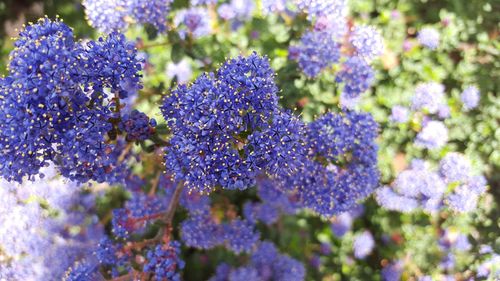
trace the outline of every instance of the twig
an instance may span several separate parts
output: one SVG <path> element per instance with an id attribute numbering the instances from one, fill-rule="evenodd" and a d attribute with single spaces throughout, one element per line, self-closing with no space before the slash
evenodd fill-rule
<path id="1" fill-rule="evenodd" d="M 174 215 L 179 202 L 182 191 L 184 187 L 184 182 L 180 181 L 177 185 L 164 217 L 163 216 L 163 221 L 166 225 L 170 227 L 172 223 L 173 217 Z"/>

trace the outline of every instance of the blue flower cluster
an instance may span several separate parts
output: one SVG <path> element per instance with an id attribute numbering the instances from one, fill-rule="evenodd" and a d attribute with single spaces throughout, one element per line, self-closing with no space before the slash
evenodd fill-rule
<path id="1" fill-rule="evenodd" d="M 435 29 L 431 27 L 425 27 L 418 32 L 417 39 L 420 44 L 429 49 L 434 50 L 438 48 L 440 42 L 440 36 L 439 32 Z"/>
<path id="2" fill-rule="evenodd" d="M 412 98 L 412 110 L 416 110 L 425 111 L 432 114 L 437 113 L 439 109 L 440 105 L 444 104 L 445 100 L 444 91 L 445 89 L 443 85 L 435 82 L 430 82 L 426 83 L 421 83 L 416 86 L 414 94 Z"/>
<path id="3" fill-rule="evenodd" d="M 457 212 L 469 212 L 475 209 L 480 195 L 484 193 L 486 189 L 486 183 L 484 177 L 474 175 L 470 163 L 466 157 L 457 153 L 448 153 L 440 162 L 439 172 L 435 172 L 430 169 L 426 163 L 421 164 L 419 161 L 409 169 L 404 171 L 399 174 L 393 184 L 392 188 L 387 186 L 381 188 L 376 191 L 376 198 L 378 203 L 383 207 L 387 209 L 403 212 L 411 212 L 421 208 L 428 212 L 433 213 L 446 207 L 447 206 L 451 209 Z"/>
<path id="4" fill-rule="evenodd" d="M 294 0 L 295 3 L 300 10 L 307 13 L 310 20 L 314 19 L 318 17 L 326 16 L 331 17 L 345 17 L 347 9 L 347 0 L 334 0 L 330 1 L 320 0 Z"/>
<path id="5" fill-rule="evenodd" d="M 280 254 L 274 245 L 269 242 L 261 242 L 257 249 L 252 253 L 250 262 L 245 266 L 237 268 L 232 268 L 226 264 L 222 264 L 217 268 L 215 276 L 210 279 L 210 281 L 228 281 L 259 280 L 300 281 L 305 279 L 305 268 L 301 263 L 285 255 Z"/>
<path id="6" fill-rule="evenodd" d="M 424 125 L 421 131 L 417 135 L 415 142 L 416 146 L 425 148 L 430 149 L 435 149 L 443 147 L 448 141 L 448 130 L 444 123 L 440 121 L 427 121 Z"/>
<path id="7" fill-rule="evenodd" d="M 374 81 L 374 71 L 369 63 L 382 54 L 384 48 L 383 39 L 378 31 L 373 26 L 355 26 L 349 33 L 345 11 L 345 1 L 298 1 L 299 8 L 307 7 L 314 10 L 318 9 L 317 13 L 308 11 L 316 16 L 313 30 L 307 31 L 303 34 L 298 44 L 289 47 L 289 57 L 297 61 L 299 66 L 306 76 L 312 78 L 317 76 L 326 69 L 330 68 L 344 58 L 341 67 L 336 76 L 336 81 L 343 84 L 342 97 L 344 101 L 343 107 L 350 108 L 357 102 L 356 98 L 370 87 Z M 341 53 L 342 48 L 350 51 Z M 347 33 L 349 40 L 344 40 Z M 331 6 L 334 11 L 327 10 Z"/>
<path id="8" fill-rule="evenodd" d="M 83 0 L 83 4 L 88 22 L 91 25 L 104 33 L 110 33 L 114 31 L 122 31 L 127 28 L 130 23 L 149 24 L 153 25 L 159 32 L 165 32 L 167 28 L 167 18 L 172 0 Z"/>
<path id="9" fill-rule="evenodd" d="M 60 171 L 65 177 L 82 182 L 93 180 L 100 182 L 107 181 L 118 181 L 124 166 L 117 162 L 119 145 L 107 142 L 107 135 L 113 128 L 109 120 L 114 117 L 113 103 L 109 103 L 106 91 L 111 91 L 122 97 L 139 88 L 139 75 L 140 65 L 136 58 L 136 50 L 125 39 L 123 35 L 113 33 L 106 38 L 84 45 L 74 42 L 72 30 L 60 21 L 52 21 L 46 18 L 33 25 L 28 26 L 21 32 L 10 57 L 9 76 L 0 79 L 0 118 L 5 121 L 0 124 L 0 175 L 8 180 L 22 181 L 25 176 L 30 177 L 39 174 L 40 169 L 52 162 L 60 167 Z"/>
<path id="10" fill-rule="evenodd" d="M 470 110 L 475 108 L 479 105 L 480 97 L 480 93 L 478 88 L 474 86 L 469 86 L 461 93 L 460 98 L 463 104 L 464 109 L 466 110 Z"/>
<path id="11" fill-rule="evenodd" d="M 255 226 L 249 220 L 234 219 L 228 222 L 220 223 L 216 222 L 209 211 L 199 214 L 193 215 L 182 223 L 181 227 L 182 241 L 188 246 L 200 249 L 210 249 L 222 245 L 237 254 L 245 252 L 250 252 L 259 240 L 260 234 L 255 230 Z"/>
<path id="12" fill-rule="evenodd" d="M 372 234 L 368 231 L 364 231 L 359 234 L 355 236 L 353 244 L 354 256 L 358 259 L 363 259 L 367 257 L 373 250 L 375 246 L 375 241 Z"/>
<path id="13" fill-rule="evenodd" d="M 296 192 L 303 207 L 309 208 L 326 217 L 341 213 L 349 210 L 356 206 L 356 202 L 370 195 L 378 184 L 379 176 L 377 165 L 377 145 L 375 144 L 378 128 L 377 124 L 369 114 L 348 111 L 341 114 L 328 113 L 308 125 L 306 136 L 309 155 L 303 159 L 304 164 L 297 172 L 283 179 L 282 187 L 287 190 Z"/>
<path id="14" fill-rule="evenodd" d="M 350 39 L 350 42 L 354 48 L 357 55 L 367 59 L 367 60 L 371 60 L 381 55 L 384 50 L 383 39 L 378 30 L 371 26 L 356 26 L 352 32 Z"/>
<path id="15" fill-rule="evenodd" d="M 0 264 L 0 280 L 61 280 L 70 266 L 82 259 L 91 258 L 98 242 L 103 235 L 104 230 L 93 210 L 95 197 L 91 194 L 84 194 L 82 189 L 78 184 L 66 180 L 58 176 L 53 166 L 44 169 L 45 178 L 21 185 L 0 180 L 0 223 L 0 243 L 2 260 Z M 84 274 L 82 268 L 79 274 Z M 73 280 L 84 280 L 82 279 L 69 279 Z M 51 215 L 47 214 L 50 209 Z"/>
<path id="16" fill-rule="evenodd" d="M 152 118 L 151 119 L 145 114 L 137 110 L 134 110 L 128 114 L 124 114 L 118 126 L 118 128 L 126 134 L 126 141 L 143 141 L 150 138 L 154 134 L 156 125 L 156 120 Z"/>
<path id="17" fill-rule="evenodd" d="M 312 31 L 304 33 L 298 46 L 292 46 L 290 50 L 290 56 L 298 62 L 299 66 L 306 75 L 310 77 L 315 77 L 323 70 L 339 61 L 340 57 L 340 46 L 328 32 L 320 31 Z"/>
<path id="18" fill-rule="evenodd" d="M 191 8 L 178 11 L 174 19 L 174 24 L 177 28 L 177 30 L 182 38 L 186 38 L 188 36 L 195 38 L 199 38 L 210 34 L 212 31 L 209 12 L 207 8 L 203 7 L 191 7 Z"/>
<path id="19" fill-rule="evenodd" d="M 179 281 L 181 280 L 180 276 L 179 271 L 183 269 L 185 264 L 184 261 L 179 258 L 180 252 L 180 243 L 177 241 L 171 241 L 164 245 L 157 245 L 155 248 L 148 251 L 146 256 L 147 262 L 144 266 L 144 272 L 150 272 L 154 273 L 155 280 L 164 280 Z"/>
<path id="20" fill-rule="evenodd" d="M 342 69 L 338 72 L 336 77 L 336 81 L 340 83 L 343 81 L 344 85 L 342 94 L 349 98 L 353 98 L 357 97 L 364 92 L 367 91 L 374 81 L 374 71 L 367 61 L 362 58 L 357 56 L 353 56 L 348 58 L 342 65 Z"/>
<path id="21" fill-rule="evenodd" d="M 229 189 L 245 189 L 255 184 L 256 175 L 263 172 L 272 174 L 293 172 L 299 162 L 302 145 L 299 138 L 293 135 L 299 128 L 300 122 L 291 115 L 282 111 L 278 106 L 277 88 L 274 82 L 274 71 L 270 68 L 267 58 L 263 58 L 254 53 L 247 57 L 240 57 L 227 61 L 217 72 L 201 75 L 191 86 L 181 85 L 165 98 L 161 109 L 173 133 L 170 144 L 166 149 L 166 164 L 174 173 L 175 179 L 182 180 L 189 189 L 202 193 L 207 193 L 218 187 Z"/>

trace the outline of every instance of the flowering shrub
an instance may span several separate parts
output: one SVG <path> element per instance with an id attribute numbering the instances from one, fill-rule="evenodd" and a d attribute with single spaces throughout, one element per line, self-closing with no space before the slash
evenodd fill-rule
<path id="1" fill-rule="evenodd" d="M 4 76 L 0 78 L 0 243 L 0 280 L 287 280 L 495 280 L 500 278 L 498 229 L 499 105 L 494 79 L 484 79 L 483 69 L 497 65 L 495 45 L 489 41 L 499 34 L 486 24 L 493 4 L 481 0 L 485 26 L 440 7 L 436 15 L 419 14 L 423 4 L 406 1 L 382 1 L 375 6 L 372 1 L 261 0 L 172 0 L 86 0 L 73 4 L 85 22 L 76 22 L 73 29 L 60 18 L 74 20 L 61 3 L 61 17 L 46 16 L 23 27 L 16 37 L 5 43 Z"/>

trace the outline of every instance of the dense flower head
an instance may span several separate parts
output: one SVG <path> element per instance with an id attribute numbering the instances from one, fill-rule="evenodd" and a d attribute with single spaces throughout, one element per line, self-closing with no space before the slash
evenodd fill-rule
<path id="1" fill-rule="evenodd" d="M 167 30 L 167 16 L 170 10 L 170 6 L 173 0 L 127 0 L 127 7 L 130 13 L 136 22 L 142 24 L 152 24 L 161 34 Z"/>
<path id="2" fill-rule="evenodd" d="M 67 181 L 56 175 L 53 167 L 44 168 L 45 177 L 22 185 L 0 180 L 0 196 L 1 200 L 0 209 L 0 245 L 1 249 L 0 279 L 9 280 L 61 280 L 68 268 L 78 261 L 92 257 L 92 253 L 103 234 L 103 229 L 99 222 L 97 217 L 91 214 L 95 198 L 93 194 L 84 195 L 78 183 Z M 53 211 L 52 215 L 47 214 L 48 209 Z"/>
<path id="3" fill-rule="evenodd" d="M 399 281 L 401 277 L 403 271 L 403 267 L 404 265 L 402 261 L 396 261 L 394 262 L 389 264 L 384 267 L 381 272 L 382 280 L 387 281 Z"/>
<path id="4" fill-rule="evenodd" d="M 388 210 L 392 210 L 401 212 L 405 213 L 414 211 L 416 209 L 420 206 L 418 201 L 414 198 L 409 197 L 396 193 L 391 187 L 386 186 L 379 188 L 375 191 L 376 196 L 375 197 L 379 205 Z"/>
<path id="5" fill-rule="evenodd" d="M 440 173 L 447 182 L 465 182 L 471 177 L 472 171 L 472 167 L 470 161 L 463 154 L 457 153 L 452 152 L 445 155 L 441 160 L 439 164 L 439 169 Z"/>
<path id="6" fill-rule="evenodd" d="M 279 219 L 280 211 L 277 207 L 269 202 L 259 203 L 254 203 L 248 202 L 244 205 L 243 212 L 245 217 L 248 221 L 252 223 L 256 223 L 257 221 L 261 221 L 265 224 L 270 225 L 274 223 Z"/>
<path id="7" fill-rule="evenodd" d="M 349 212 L 339 214 L 332 219 L 331 228 L 332 231 L 334 235 L 338 237 L 343 237 L 349 230 L 350 232 L 353 222 L 354 218 L 353 217 Z"/>
<path id="8" fill-rule="evenodd" d="M 123 115 L 120 122 L 118 126 L 119 129 L 126 133 L 126 140 L 129 141 L 137 141 L 135 140 L 143 141 L 151 137 L 154 133 L 154 128 L 156 127 L 156 123 L 155 119 L 151 118 L 151 119 L 145 114 L 137 110 L 134 110 L 128 114 Z"/>
<path id="9" fill-rule="evenodd" d="M 104 33 L 110 33 L 114 31 L 122 31 L 126 29 L 130 23 L 134 22 L 142 24 L 152 24 L 160 32 L 165 32 L 167 18 L 172 0 L 83 0 L 83 4 L 88 22 L 92 26 Z"/>
<path id="10" fill-rule="evenodd" d="M 108 265 L 112 266 L 117 267 L 124 264 L 124 263 L 128 257 L 127 255 L 123 255 L 119 252 L 124 246 L 120 243 L 116 243 L 106 236 L 100 240 L 96 250 L 95 255 L 98 261 L 102 265 Z"/>
<path id="11" fill-rule="evenodd" d="M 180 259 L 180 243 L 177 241 L 170 241 L 166 244 L 161 244 L 157 245 L 154 249 L 149 250 L 146 255 L 147 262 L 144 266 L 144 272 L 151 272 L 154 274 L 155 280 L 164 280 L 181 281 L 179 271 L 183 269 L 185 264 L 183 260 Z"/>
<path id="12" fill-rule="evenodd" d="M 99 278 L 99 274 L 97 270 L 97 264 L 89 262 L 82 261 L 84 262 L 78 262 L 74 264 L 71 268 L 69 268 L 62 280 L 65 281 L 90 281 L 99 280 L 103 277 Z"/>
<path id="13" fill-rule="evenodd" d="M 225 18 L 221 14 L 221 17 L 227 20 L 232 19 L 239 21 L 250 19 L 255 8 L 255 4 L 254 1 L 250 0 L 231 0 L 228 4 L 224 4 L 220 6 L 223 7 L 227 7 L 228 10 Z M 231 16 L 228 17 L 229 13 Z"/>
<path id="14" fill-rule="evenodd" d="M 328 16 L 322 16 L 317 19 L 314 25 L 314 30 L 322 32 L 328 32 L 329 36 L 333 36 L 331 37 L 338 42 L 342 41 L 344 36 L 347 34 L 348 28 L 347 19 L 344 17 L 340 17 L 333 15 Z"/>
<path id="15" fill-rule="evenodd" d="M 372 60 L 376 58 L 382 54 L 384 50 L 383 38 L 378 30 L 371 26 L 356 26 L 350 35 L 350 42 L 354 48 L 356 55 L 360 56 L 368 60 Z"/>
<path id="16" fill-rule="evenodd" d="M 471 187 L 469 184 L 464 184 L 459 186 L 446 198 L 445 202 L 449 207 L 452 210 L 459 213 L 465 213 L 473 211 L 477 208 L 477 204 L 480 196 L 484 191 L 480 191 Z"/>
<path id="17" fill-rule="evenodd" d="M 472 168 L 470 162 L 461 154 L 452 152 L 445 155 L 440 162 L 438 171 L 433 171 L 428 164 L 420 160 L 413 160 L 410 169 L 405 170 L 398 175 L 391 187 L 387 186 L 380 188 L 376 191 L 376 199 L 379 204 L 386 209 L 402 212 L 411 212 L 420 208 L 430 213 L 432 213 L 447 207 L 456 212 L 463 213 L 470 212 L 476 209 L 479 198 L 486 190 L 486 181 L 483 176 L 477 176 L 472 174 Z"/>
<path id="18" fill-rule="evenodd" d="M 128 0 L 83 0 L 82 3 L 85 9 L 86 17 L 90 25 L 96 28 L 100 31 L 104 33 L 110 33 L 114 31 L 124 30 L 128 25 L 125 19 L 128 15 L 127 4 Z"/>
<path id="19" fill-rule="evenodd" d="M 437 173 L 427 170 L 418 170 L 410 169 L 402 172 L 398 175 L 394 183 L 394 188 L 400 193 L 406 196 L 415 198 L 421 195 L 429 197 L 433 197 L 442 195 L 445 191 L 446 185 L 441 177 Z"/>
<path id="20" fill-rule="evenodd" d="M 478 88 L 474 86 L 469 86 L 461 93 L 460 98 L 463 104 L 465 110 L 470 110 L 475 108 L 478 106 L 480 99 L 480 93 Z"/>
<path id="21" fill-rule="evenodd" d="M 108 88 L 111 92 L 116 93 L 123 99 L 136 92 L 142 87 L 140 83 L 141 76 L 139 73 L 142 61 L 138 57 L 136 48 L 133 42 L 127 40 L 123 34 L 114 32 L 104 38 L 100 38 L 96 41 L 89 41 L 83 48 L 80 59 L 84 63 L 85 73 L 83 78 L 87 78 L 91 83 L 92 91 L 96 93 L 102 93 L 103 88 Z"/>
<path id="22" fill-rule="evenodd" d="M 178 27 L 177 29 L 180 35 L 184 38 L 188 35 L 192 36 L 194 38 L 199 38 L 210 34 L 212 31 L 209 14 L 207 9 L 203 7 L 192 7 L 192 8 L 181 10 L 177 13 L 174 19 L 174 24 Z"/>
<path id="23" fill-rule="evenodd" d="M 254 225 L 249 222 L 245 220 L 236 219 L 223 226 L 225 244 L 227 248 L 237 254 L 244 252 L 251 252 L 252 248 L 256 245 L 259 240 L 260 236 L 259 232 L 254 229 Z"/>
<path id="24" fill-rule="evenodd" d="M 202 214 L 198 215 L 192 216 L 184 221 L 181 226 L 181 236 L 183 241 L 187 246 L 202 249 L 210 249 L 223 243 L 223 230 L 221 226 L 217 223 L 214 220 L 209 214 Z"/>
<path id="25" fill-rule="evenodd" d="M 290 281 L 301 281 L 305 279 L 305 268 L 300 262 L 285 255 L 279 253 L 274 244 L 270 242 L 265 241 L 260 243 L 258 247 L 252 252 L 250 263 L 238 268 L 233 268 L 226 264 L 220 264 L 215 273 L 217 274 L 209 280 L 214 281 L 247 280 L 267 280 Z"/>
<path id="26" fill-rule="evenodd" d="M 161 109 L 174 135 L 170 140 L 171 146 L 166 148 L 166 162 L 168 167 L 173 169 L 173 173 L 178 180 L 184 180 L 189 189 L 203 193 L 207 193 L 218 187 L 230 189 L 244 189 L 254 184 L 256 173 L 267 172 L 273 174 L 290 171 L 296 168 L 291 164 L 300 162 L 294 159 L 299 158 L 298 151 L 301 147 L 299 138 L 293 135 L 298 129 L 299 121 L 289 114 L 283 112 L 277 105 L 277 88 L 274 82 L 274 71 L 270 68 L 267 58 L 263 58 L 254 53 L 247 57 L 240 57 L 229 60 L 220 67 L 216 74 L 211 73 L 202 75 L 190 86 L 181 85 L 165 98 Z M 288 164 L 279 169 L 284 162 Z M 268 158 L 275 155 L 276 159 Z"/>
<path id="27" fill-rule="evenodd" d="M 444 92 L 445 89 L 443 85 L 435 82 L 429 82 L 427 83 L 419 83 L 415 89 L 415 92 L 412 98 L 412 110 L 424 110 L 428 112 L 433 114 L 438 112 L 439 106 L 445 103 L 445 99 Z"/>
<path id="28" fill-rule="evenodd" d="M 440 36 L 439 32 L 435 29 L 430 27 L 427 27 L 422 29 L 418 32 L 417 39 L 420 44 L 432 50 L 434 50 L 439 46 Z"/>
<path id="29" fill-rule="evenodd" d="M 334 0 L 330 1 L 320 0 L 294 0 L 295 3 L 300 10 L 307 13 L 310 20 L 311 20 L 317 17 L 324 16 L 330 16 L 345 17 L 347 12 L 347 0 Z"/>
<path id="30" fill-rule="evenodd" d="M 315 77 L 323 70 L 331 66 L 335 63 L 339 61 L 340 55 L 340 44 L 335 41 L 333 36 L 328 31 L 308 31 L 302 35 L 300 43 L 296 46 L 291 46 L 290 53 L 293 59 L 297 61 L 300 68 L 308 77 Z"/>
<path id="31" fill-rule="evenodd" d="M 369 196 L 378 183 L 379 174 L 376 166 L 377 160 L 377 146 L 374 142 L 378 130 L 378 126 L 371 116 L 367 114 L 349 111 L 339 114 L 328 113 L 309 124 L 307 132 L 307 141 L 310 153 L 309 159 L 304 159 L 304 166 L 293 174 L 285 178 L 283 187 L 289 190 L 295 189 L 303 205 L 326 217 L 347 211 L 355 206 L 357 201 Z"/>
<path id="32" fill-rule="evenodd" d="M 424 126 L 420 132 L 418 133 L 415 141 L 415 145 L 421 147 L 429 149 L 435 149 L 440 148 L 445 145 L 448 141 L 448 130 L 446 126 L 442 122 L 438 121 L 429 121 Z"/>
<path id="33" fill-rule="evenodd" d="M 375 242 L 373 237 L 371 233 L 368 231 L 363 231 L 363 232 L 355 236 L 353 244 L 354 256 L 358 259 L 363 259 L 369 255 L 372 251 L 375 246 Z"/>
<path id="34" fill-rule="evenodd" d="M 367 91 L 374 81 L 374 69 L 370 66 L 366 60 L 357 56 L 352 56 L 347 59 L 342 65 L 342 69 L 338 72 L 336 77 L 336 81 L 340 83 L 344 83 L 343 92 L 347 97 L 354 98 Z"/>
<path id="35" fill-rule="evenodd" d="M 106 91 L 111 90 L 123 97 L 140 88 L 139 75 L 140 65 L 136 59 L 136 50 L 125 39 L 123 35 L 111 34 L 105 39 L 101 38 L 97 42 L 91 41 L 85 45 L 74 42 L 71 30 L 60 21 L 53 21 L 45 18 L 21 31 L 16 49 L 12 51 L 8 77 L 0 79 L 1 106 L 0 115 L 5 121 L 0 126 L 1 173 L 4 178 L 20 182 L 26 176 L 31 177 L 39 173 L 40 168 L 54 162 L 64 176 L 76 181 L 85 182 L 90 180 L 103 181 L 120 181 L 118 177 L 124 174 L 124 163 L 116 163 L 119 144 L 107 144 L 107 133 L 113 128 L 109 120 L 113 116 L 112 108 L 113 104 L 107 100 Z"/>

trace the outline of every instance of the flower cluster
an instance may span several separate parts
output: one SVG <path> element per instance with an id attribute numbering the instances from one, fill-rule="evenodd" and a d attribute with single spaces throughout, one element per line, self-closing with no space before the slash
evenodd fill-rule
<path id="1" fill-rule="evenodd" d="M 465 110 L 470 110 L 475 108 L 478 106 L 480 99 L 480 93 L 478 88 L 474 86 L 469 86 L 461 93 L 460 98 L 463 104 Z"/>
<path id="2" fill-rule="evenodd" d="M 176 241 L 172 241 L 167 244 L 163 245 L 158 245 L 153 249 L 149 250 L 146 256 L 147 262 L 144 267 L 144 272 L 153 272 L 156 280 L 165 280 L 180 281 L 180 275 L 178 271 L 184 269 L 184 261 L 179 259 L 180 251 L 180 243 Z"/>
<path id="3" fill-rule="evenodd" d="M 302 9 L 306 7 L 309 9 L 309 15 L 315 15 L 316 19 L 313 30 L 304 32 L 298 45 L 289 46 L 289 57 L 297 61 L 299 66 L 306 76 L 313 78 L 342 60 L 343 62 L 336 76 L 336 81 L 343 84 L 342 97 L 355 103 L 355 99 L 369 88 L 374 81 L 374 72 L 369 62 L 381 55 L 383 51 L 383 40 L 380 34 L 373 26 L 356 26 L 348 33 L 345 9 L 345 1 L 299 1 L 298 6 Z M 350 49 L 349 54 L 341 53 L 341 49 Z M 344 37 L 347 33 L 347 43 Z M 333 8 L 331 12 L 328 7 Z"/>
<path id="4" fill-rule="evenodd" d="M 222 264 L 217 268 L 215 276 L 210 279 L 211 281 L 244 280 L 285 280 L 296 281 L 304 280 L 305 276 L 305 270 L 303 265 L 299 262 L 285 255 L 280 254 L 274 245 L 269 242 L 261 242 L 258 248 L 252 253 L 250 262 L 245 266 L 237 268 L 232 268 L 226 264 Z"/>
<path id="5" fill-rule="evenodd" d="M 426 83 L 419 83 L 415 89 L 415 92 L 412 98 L 412 110 L 424 110 L 430 113 L 437 113 L 439 109 L 439 106 L 445 103 L 444 90 L 445 90 L 443 85 L 435 82 L 430 82 Z"/>
<path id="6" fill-rule="evenodd" d="M 448 130 L 443 122 L 437 121 L 430 121 L 425 123 L 421 131 L 418 133 L 415 141 L 415 145 L 421 147 L 429 149 L 434 149 L 439 148 L 445 145 L 448 141 Z"/>
<path id="7" fill-rule="evenodd" d="M 135 140 L 143 141 L 150 138 L 154 133 L 156 125 L 156 120 L 152 118 L 151 119 L 145 114 L 137 110 L 134 110 L 128 114 L 124 114 L 118 126 L 118 128 L 126 134 L 126 140 L 129 141 L 137 141 Z"/>
<path id="8" fill-rule="evenodd" d="M 430 27 L 426 27 L 426 28 L 421 29 L 418 33 L 417 39 L 420 44 L 429 49 L 434 50 L 438 48 L 440 39 L 440 35 L 438 31 L 435 29 Z"/>
<path id="9" fill-rule="evenodd" d="M 209 14 L 207 8 L 203 7 L 194 7 L 178 11 L 174 19 L 174 24 L 177 28 L 177 30 L 182 38 L 186 38 L 190 36 L 194 38 L 199 38 L 210 34 L 212 31 Z"/>
<path id="10" fill-rule="evenodd" d="M 260 172 L 275 173 L 286 173 L 294 170 L 302 147 L 300 139 L 292 134 L 300 123 L 289 114 L 282 111 L 277 104 L 277 88 L 274 82 L 274 73 L 267 60 L 254 53 L 248 57 L 240 57 L 227 61 L 217 72 L 201 75 L 191 86 L 181 85 L 165 98 L 161 109 L 173 133 L 170 144 L 166 149 L 166 163 L 174 172 L 175 179 L 182 180 L 189 189 L 206 194 L 218 186 L 228 189 L 245 189 L 255 184 L 255 176 Z"/>
<path id="11" fill-rule="evenodd" d="M 66 181 L 56 175 L 56 170 L 52 167 L 44 168 L 45 178 L 21 185 L 0 181 L 0 194 L 2 202 L 0 206 L 0 245 L 1 249 L 0 280 L 61 280 L 66 270 L 76 261 L 90 257 L 103 233 L 103 228 L 96 216 L 91 214 L 94 203 L 94 196 L 90 194 L 84 194 L 78 184 Z"/>
<path id="12" fill-rule="evenodd" d="M 374 143 L 378 128 L 371 115 L 348 111 L 342 114 L 328 113 L 308 125 L 306 136 L 309 155 L 301 161 L 305 163 L 297 172 L 285 177 L 281 184 L 284 190 L 295 192 L 303 206 L 309 208 L 326 217 L 341 213 L 349 210 L 356 206 L 357 201 L 370 195 L 378 184 L 379 174 L 376 166 L 377 160 L 377 145 Z"/>
<path id="13" fill-rule="evenodd" d="M 421 165 L 417 162 L 411 168 L 400 173 L 394 182 L 392 188 L 387 186 L 381 188 L 376 191 L 376 198 L 379 204 L 387 209 L 403 212 L 411 212 L 419 208 L 432 213 L 437 211 L 447 206 L 451 209 L 457 212 L 469 212 L 475 209 L 480 195 L 486 191 L 486 184 L 484 178 L 480 176 L 473 175 L 471 165 L 466 157 L 457 153 L 448 153 L 440 162 L 439 172 L 435 172 L 430 169 L 427 164 Z M 448 190 L 452 187 L 452 191 Z"/>
<path id="14" fill-rule="evenodd" d="M 0 116 L 5 122 L 0 123 L 0 174 L 6 179 L 21 182 L 25 176 L 30 177 L 39 174 L 40 169 L 53 161 L 64 176 L 76 181 L 85 182 L 89 180 L 117 182 L 124 166 L 117 162 L 119 145 L 107 143 L 107 135 L 114 127 L 108 120 L 114 118 L 114 103 L 108 101 L 107 91 L 112 91 L 122 98 L 139 88 L 139 75 L 140 65 L 136 58 L 136 50 L 125 39 L 123 35 L 113 33 L 106 38 L 84 44 L 75 43 L 71 29 L 60 21 L 52 21 L 45 18 L 21 32 L 15 48 L 10 57 L 9 76 L 0 79 Z"/>
<path id="15" fill-rule="evenodd" d="M 122 31 L 127 28 L 129 24 L 135 22 L 141 24 L 151 24 L 160 32 L 165 32 L 167 28 L 166 20 L 172 0 L 87 0 L 83 0 L 83 4 L 89 24 L 98 29 L 104 33 L 110 33 L 114 31 Z"/>

